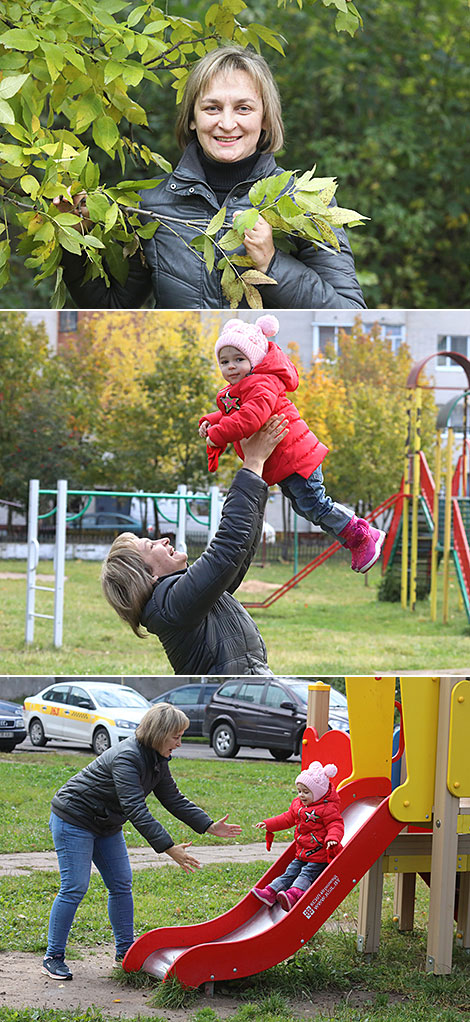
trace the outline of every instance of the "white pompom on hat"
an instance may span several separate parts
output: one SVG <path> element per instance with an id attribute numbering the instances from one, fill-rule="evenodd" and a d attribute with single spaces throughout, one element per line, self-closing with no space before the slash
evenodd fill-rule
<path id="1" fill-rule="evenodd" d="M 296 784 L 301 783 L 307 787 L 312 793 L 314 801 L 318 801 L 328 790 L 330 783 L 330 779 L 337 775 L 338 769 L 336 765 L 327 763 L 324 767 L 319 761 L 313 761 L 308 768 L 302 771 L 296 778 Z"/>
<path id="2" fill-rule="evenodd" d="M 259 364 L 265 356 L 268 350 L 268 339 L 278 333 L 279 323 L 276 317 L 270 314 L 265 314 L 257 319 L 254 324 L 236 319 L 231 319 L 226 322 L 220 335 L 215 344 L 215 354 L 218 359 L 221 348 L 231 346 L 242 352 L 249 360 L 252 368 Z"/>

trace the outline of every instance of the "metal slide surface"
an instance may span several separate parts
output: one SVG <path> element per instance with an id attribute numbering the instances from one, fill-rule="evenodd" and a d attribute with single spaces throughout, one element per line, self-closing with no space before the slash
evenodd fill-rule
<path id="1" fill-rule="evenodd" d="M 126 971 L 142 970 L 162 980 L 173 974 L 185 987 L 197 987 L 204 982 L 249 976 L 277 964 L 297 951 L 311 938 L 387 847 L 404 825 L 392 817 L 388 807 L 388 795 L 384 798 L 384 779 L 357 782 L 343 787 L 345 832 L 342 851 L 329 865 L 289 913 L 285 913 L 278 904 L 271 909 L 261 904 L 250 891 L 240 903 L 226 913 L 206 923 L 153 930 L 139 938 L 129 950 L 123 963 Z M 295 851 L 293 842 L 257 883 L 261 887 L 284 871 Z"/>

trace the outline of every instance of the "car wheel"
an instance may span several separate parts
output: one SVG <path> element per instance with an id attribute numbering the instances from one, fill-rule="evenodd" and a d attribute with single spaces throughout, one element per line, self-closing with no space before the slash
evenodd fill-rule
<path id="1" fill-rule="evenodd" d="M 12 752 L 15 747 L 16 743 L 12 742 L 4 741 L 0 741 L 0 752 Z"/>
<path id="2" fill-rule="evenodd" d="M 107 730 L 103 727 L 98 727 L 94 733 L 92 743 L 93 750 L 97 756 L 99 756 L 110 748 L 111 744 L 110 738 Z"/>
<path id="3" fill-rule="evenodd" d="M 293 754 L 293 750 L 291 749 L 270 748 L 269 751 L 275 760 L 280 761 L 285 761 Z"/>
<path id="4" fill-rule="evenodd" d="M 218 756 L 224 758 L 230 758 L 235 757 L 239 750 L 239 746 L 236 741 L 236 735 L 234 729 L 228 724 L 224 723 L 217 726 L 214 731 L 212 738 L 212 747 Z"/>
<path id="5" fill-rule="evenodd" d="M 36 718 L 31 721 L 29 728 L 29 736 L 32 744 L 37 747 L 44 747 L 47 743 L 48 740 L 45 736 L 43 727 L 41 721 Z"/>

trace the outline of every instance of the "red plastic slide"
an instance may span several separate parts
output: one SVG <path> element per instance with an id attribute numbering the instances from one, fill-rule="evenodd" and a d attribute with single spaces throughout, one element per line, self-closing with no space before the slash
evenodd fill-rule
<path id="1" fill-rule="evenodd" d="M 392 817 L 388 808 L 390 781 L 384 778 L 362 780 L 347 785 L 340 791 L 345 825 L 344 848 L 287 914 L 277 905 L 270 909 L 264 905 L 250 892 L 233 908 L 219 917 L 201 924 L 155 929 L 141 936 L 128 951 L 123 964 L 127 972 L 142 970 L 161 979 L 175 975 L 184 987 L 196 987 L 206 982 L 243 977 L 263 971 L 289 957 L 309 940 L 365 874 L 402 829 L 403 824 Z M 295 847 L 294 841 L 258 881 L 257 885 L 263 887 L 284 871 L 293 856 Z"/>

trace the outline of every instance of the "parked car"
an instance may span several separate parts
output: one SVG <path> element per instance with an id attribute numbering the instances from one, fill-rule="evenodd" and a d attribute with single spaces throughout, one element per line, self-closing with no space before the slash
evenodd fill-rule
<path id="1" fill-rule="evenodd" d="M 220 682 L 214 683 L 203 681 L 180 686 L 163 693 L 151 701 L 152 703 L 167 702 L 177 707 L 185 713 L 191 723 L 185 733 L 185 737 L 202 736 L 202 727 L 205 708 L 214 692 L 219 688 Z"/>
<path id="2" fill-rule="evenodd" d="M 85 679 L 73 683 L 65 682 L 57 683 L 26 699 L 23 706 L 29 736 L 33 745 L 40 747 L 52 739 L 65 743 L 90 745 L 98 755 L 132 735 L 145 712 L 151 707 L 149 701 L 132 688 L 110 683 L 92 682 Z"/>
<path id="3" fill-rule="evenodd" d="M 155 527 L 151 526 L 145 531 L 143 527 L 142 522 L 128 515 L 112 512 L 98 512 L 86 514 L 74 519 L 69 523 L 69 527 L 85 530 L 114 532 L 118 533 L 127 532 L 131 532 L 139 536 L 146 534 L 152 535 Z"/>
<path id="4" fill-rule="evenodd" d="M 25 739 L 27 734 L 22 707 L 17 704 L 4 700 L 0 700 L 0 752 L 10 752 Z"/>
<path id="5" fill-rule="evenodd" d="M 206 709 L 203 724 L 203 734 L 209 738 L 211 745 L 218 756 L 226 758 L 235 756 L 242 745 L 254 748 L 268 748 L 275 760 L 286 760 L 293 754 L 298 755 L 307 717 L 308 686 L 315 679 L 295 678 L 232 678 L 223 683 L 213 695 Z M 347 731 L 349 727 L 346 696 L 331 687 L 330 702 L 329 727 Z"/>

